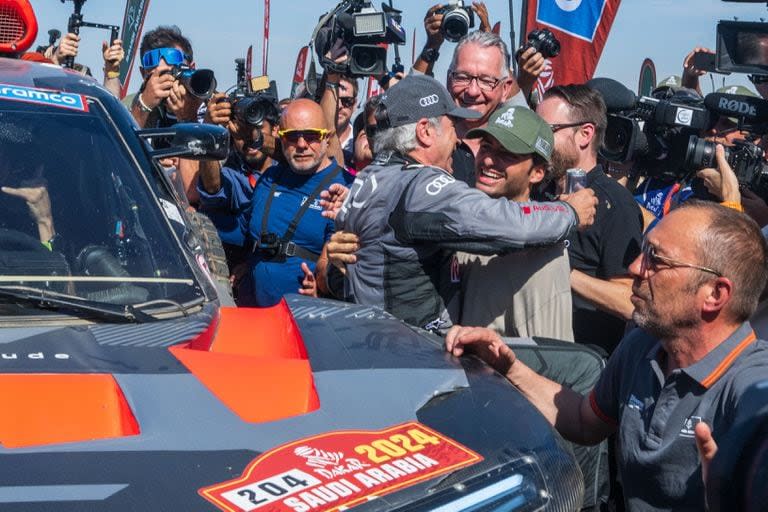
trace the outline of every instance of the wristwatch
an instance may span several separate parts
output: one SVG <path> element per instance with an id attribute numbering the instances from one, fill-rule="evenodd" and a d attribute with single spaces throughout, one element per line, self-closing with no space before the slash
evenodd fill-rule
<path id="1" fill-rule="evenodd" d="M 420 58 L 424 61 L 431 64 L 437 61 L 439 57 L 439 51 L 436 49 L 430 48 L 426 48 L 421 51 Z"/>

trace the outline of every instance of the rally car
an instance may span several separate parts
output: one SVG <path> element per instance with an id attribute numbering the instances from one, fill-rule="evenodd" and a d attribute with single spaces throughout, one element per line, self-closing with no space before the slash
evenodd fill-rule
<path id="1" fill-rule="evenodd" d="M 0 510 L 19 510 L 290 510 L 575 510 L 581 503 L 583 488 L 580 470 L 560 437 L 522 395 L 502 377 L 473 357 L 457 359 L 444 352 L 440 338 L 406 325 L 378 309 L 291 295 L 272 309 L 222 308 L 197 235 L 158 159 L 167 155 L 223 159 L 229 147 L 224 128 L 184 123 L 167 130 L 139 130 L 125 107 L 93 80 L 52 65 L 1 58 L 0 63 L 0 420 Z"/>

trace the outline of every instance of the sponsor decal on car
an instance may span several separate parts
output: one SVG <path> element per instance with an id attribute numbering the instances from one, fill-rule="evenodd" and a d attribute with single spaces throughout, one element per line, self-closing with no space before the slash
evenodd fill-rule
<path id="1" fill-rule="evenodd" d="M 0 99 L 7 100 L 38 104 L 87 112 L 88 108 L 84 97 L 77 94 L 59 92 L 55 91 L 24 87 L 5 84 L 0 84 Z"/>
<path id="2" fill-rule="evenodd" d="M 266 452 L 250 463 L 239 478 L 199 489 L 199 493 L 222 510 L 230 512 L 243 511 L 285 511 L 296 512 L 340 510 L 475 463 L 482 460 L 481 456 L 447 437 L 416 422 L 409 422 L 380 431 L 337 431 L 295 441 Z"/>

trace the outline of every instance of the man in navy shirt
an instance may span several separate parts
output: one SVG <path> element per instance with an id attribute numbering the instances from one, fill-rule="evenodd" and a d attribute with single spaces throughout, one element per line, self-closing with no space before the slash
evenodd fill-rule
<path id="1" fill-rule="evenodd" d="M 350 184 L 351 178 L 328 153 L 328 141 L 334 134 L 329 130 L 321 106 L 309 100 L 302 99 L 291 102 L 281 114 L 279 135 L 286 164 L 277 165 L 265 170 L 253 192 L 250 211 L 247 217 L 247 239 L 252 251 L 248 259 L 249 272 L 238 287 L 238 304 L 242 306 L 271 306 L 279 302 L 284 294 L 298 292 L 304 277 L 303 262 L 312 273 L 324 244 L 333 232 L 333 222 L 323 217 L 318 195 L 333 183 Z M 228 192 L 223 186 L 221 191 L 225 196 Z"/>

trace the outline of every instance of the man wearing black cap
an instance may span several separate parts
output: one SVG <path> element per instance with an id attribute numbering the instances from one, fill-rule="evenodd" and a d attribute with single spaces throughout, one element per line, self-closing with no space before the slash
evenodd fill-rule
<path id="1" fill-rule="evenodd" d="M 450 174 L 452 155 L 457 143 L 454 118 L 477 119 L 477 112 L 456 106 L 447 90 L 434 79 L 423 75 L 409 75 L 385 93 L 376 114 L 378 129 L 374 162 L 359 174 L 343 206 L 336 217 L 337 227 L 357 234 L 361 240 L 355 263 L 347 267 L 349 292 L 356 302 L 381 306 L 412 325 L 434 330 L 443 329 L 452 323 L 449 311 L 457 298 L 459 275 L 453 250 L 461 250 L 490 254 L 561 241 L 577 226 L 591 224 L 595 202 L 591 191 L 575 194 L 565 203 L 513 203 L 505 199 L 493 199 L 457 180 Z M 550 142 L 542 138 L 535 143 L 543 146 Z"/>

